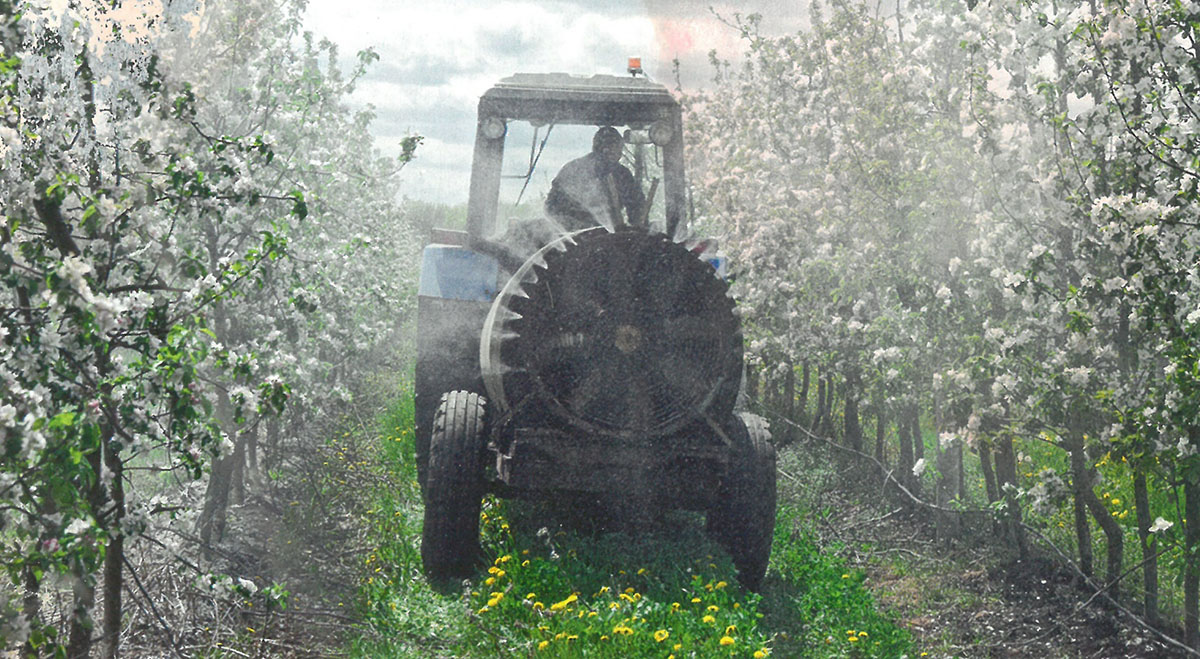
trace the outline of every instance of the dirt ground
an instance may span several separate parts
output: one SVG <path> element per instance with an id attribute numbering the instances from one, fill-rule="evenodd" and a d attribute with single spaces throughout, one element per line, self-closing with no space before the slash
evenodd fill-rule
<path id="1" fill-rule="evenodd" d="M 1045 556 L 1020 561 L 1003 555 L 992 542 L 968 544 L 935 540 L 935 529 L 918 516 L 893 505 L 891 509 L 858 503 L 865 495 L 833 487 L 822 492 L 821 532 L 831 546 L 841 546 L 853 564 L 867 572 L 866 585 L 875 593 L 878 603 L 914 635 L 918 657 L 969 657 L 1014 659 L 1188 657 L 1097 598 L 1089 602 L 1090 595 L 1070 569 Z"/>

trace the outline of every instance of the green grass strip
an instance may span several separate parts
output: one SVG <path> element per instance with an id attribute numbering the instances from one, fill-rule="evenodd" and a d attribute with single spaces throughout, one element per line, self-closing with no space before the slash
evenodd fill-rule
<path id="1" fill-rule="evenodd" d="M 909 636 L 877 611 L 859 573 L 848 570 L 843 559 L 821 550 L 803 512 L 782 501 L 770 569 L 761 595 L 739 588 L 730 559 L 703 532 L 702 516 L 676 512 L 631 530 L 601 533 L 578 525 L 579 509 L 570 516 L 545 506 L 487 498 L 481 520 L 488 563 L 464 583 L 435 589 L 421 576 L 419 548 L 422 511 L 413 454 L 411 395 L 406 395 L 381 417 L 378 458 L 392 485 L 372 494 L 367 528 L 375 551 L 364 557 L 357 612 L 364 622 L 361 635 L 348 644 L 352 657 L 448 656 L 643 657 L 896 657 L 909 650 Z"/>

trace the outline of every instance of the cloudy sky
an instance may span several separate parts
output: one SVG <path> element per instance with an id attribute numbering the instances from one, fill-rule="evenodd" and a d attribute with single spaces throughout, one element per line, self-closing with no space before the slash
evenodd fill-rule
<path id="1" fill-rule="evenodd" d="M 711 77 L 707 53 L 715 49 L 722 58 L 736 61 L 743 51 L 737 32 L 720 21 L 719 16 L 731 19 L 736 14 L 762 13 L 765 32 L 778 33 L 795 31 L 805 24 L 804 2 L 772 0 L 726 3 L 691 0 L 519 1 L 494 3 L 483 0 L 310 0 L 306 28 L 337 43 L 348 63 L 357 51 L 371 46 L 381 57 L 354 95 L 354 102 L 375 105 L 378 116 L 374 130 L 378 147 L 389 154 L 398 153 L 399 139 L 414 132 L 425 137 L 417 158 L 403 173 L 400 194 L 410 198 L 453 203 L 466 202 L 476 106 L 480 95 L 501 78 L 517 72 L 624 73 L 627 56 L 640 55 L 648 76 L 673 87 L 671 59 L 679 57 L 684 87 L 702 85 Z"/>

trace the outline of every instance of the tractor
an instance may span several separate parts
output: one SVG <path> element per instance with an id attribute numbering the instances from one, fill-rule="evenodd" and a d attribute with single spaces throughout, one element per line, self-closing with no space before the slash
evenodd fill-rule
<path id="1" fill-rule="evenodd" d="M 681 509 L 704 512 L 707 533 L 729 552 L 743 586 L 756 591 L 766 571 L 775 519 L 776 483 L 775 457 L 766 422 L 737 405 L 743 372 L 743 338 L 726 274 L 728 265 L 710 240 L 696 239 L 689 228 L 681 108 L 666 88 L 641 76 L 518 74 L 502 80 L 480 97 L 465 230 L 433 229 L 432 243 L 424 247 L 419 286 L 415 388 L 415 450 L 425 506 L 421 553 L 426 575 L 432 579 L 467 578 L 478 562 L 481 502 L 485 494 L 537 500 L 583 497 L 644 510 Z M 543 204 L 555 170 L 568 159 L 587 152 L 591 135 L 605 125 L 622 131 L 622 158 L 646 197 L 642 221 L 566 230 L 547 219 Z"/>

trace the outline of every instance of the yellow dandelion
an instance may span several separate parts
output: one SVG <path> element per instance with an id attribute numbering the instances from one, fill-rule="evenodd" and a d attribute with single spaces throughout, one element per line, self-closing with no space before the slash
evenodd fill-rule
<path id="1" fill-rule="evenodd" d="M 551 605 L 551 610 L 556 611 L 560 611 L 566 609 L 571 604 L 578 600 L 577 595 L 573 594 L 564 599 Z"/>
<path id="2" fill-rule="evenodd" d="M 666 629 L 661 629 L 654 632 L 654 638 L 656 642 L 661 642 L 665 640 L 669 637 L 669 633 Z"/>
<path id="3" fill-rule="evenodd" d="M 732 637 L 725 635 L 727 636 L 722 636 L 719 642 L 721 646 L 727 646 L 732 645 L 736 642 Z"/>
<path id="4" fill-rule="evenodd" d="M 484 584 L 489 586 L 494 585 L 496 581 L 495 577 L 489 577 L 485 580 Z"/>
<path id="5" fill-rule="evenodd" d="M 842 579 L 848 579 L 850 578 L 850 574 L 846 573 L 845 573 L 842 575 Z"/>
<path id="6" fill-rule="evenodd" d="M 490 609 L 486 606 L 484 606 L 477 611 L 477 614 L 481 615 L 489 611 Z"/>
<path id="7" fill-rule="evenodd" d="M 846 640 L 851 643 L 855 643 L 860 639 L 856 636 L 849 636 Z"/>
<path id="8" fill-rule="evenodd" d="M 683 648 L 681 643 L 676 643 L 673 647 L 674 652 L 675 651 L 679 651 Z"/>
<path id="9" fill-rule="evenodd" d="M 701 618 L 702 623 L 709 624 L 715 623 L 715 618 L 711 615 L 706 615 Z"/>
<path id="10" fill-rule="evenodd" d="M 728 586 L 727 582 L 722 580 L 723 581 L 718 581 L 716 585 L 715 586 L 716 589 L 723 589 L 727 587 Z"/>
<path id="11" fill-rule="evenodd" d="M 692 604 L 696 604 L 701 602 L 701 599 L 698 597 L 694 597 L 690 600 Z"/>
<path id="12" fill-rule="evenodd" d="M 536 593 L 532 592 L 531 592 L 526 595 L 526 599 L 528 599 L 532 600 L 536 599 Z"/>
<path id="13" fill-rule="evenodd" d="M 538 645 L 538 649 L 541 650 L 545 650 L 549 645 L 549 641 L 546 640 L 542 640 Z"/>
<path id="14" fill-rule="evenodd" d="M 861 638 L 865 638 L 868 637 L 868 632 L 864 631 L 859 631 L 857 635 L 857 636 Z"/>
<path id="15" fill-rule="evenodd" d="M 736 625 L 730 625 L 726 627 L 725 632 L 726 635 L 730 635 L 736 632 L 737 628 Z"/>
<path id="16" fill-rule="evenodd" d="M 710 612 L 714 612 L 719 611 L 719 607 L 716 605 L 709 605 L 706 610 Z"/>
<path id="17" fill-rule="evenodd" d="M 1118 498 L 1113 498 L 1111 501 L 1112 505 L 1116 506 L 1120 506 L 1122 501 Z"/>

